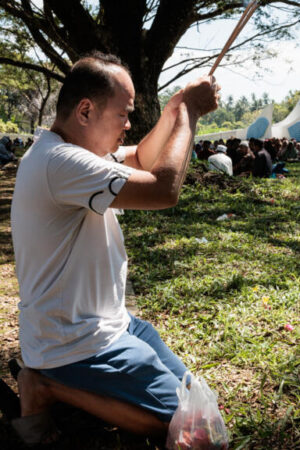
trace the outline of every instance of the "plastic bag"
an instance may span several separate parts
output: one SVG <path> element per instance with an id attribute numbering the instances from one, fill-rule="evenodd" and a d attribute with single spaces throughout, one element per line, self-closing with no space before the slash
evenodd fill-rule
<path id="1" fill-rule="evenodd" d="M 229 214 L 224 214 L 220 216 L 215 220 L 219 221 L 222 221 L 230 219 L 235 217 L 236 215 L 232 213 L 227 213 Z"/>
<path id="2" fill-rule="evenodd" d="M 203 378 L 197 379 L 187 372 L 184 375 L 181 386 L 176 392 L 179 400 L 179 405 L 170 423 L 167 437 L 166 448 L 169 450 L 225 450 L 228 448 L 228 438 L 224 422 L 220 413 L 217 402 L 217 396 L 208 386 L 206 382 Z M 189 374 L 191 377 L 191 387 L 189 391 L 186 387 L 186 379 Z"/>

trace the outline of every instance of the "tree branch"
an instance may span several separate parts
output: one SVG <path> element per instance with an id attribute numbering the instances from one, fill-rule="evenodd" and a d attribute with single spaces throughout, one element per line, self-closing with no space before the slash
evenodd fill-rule
<path id="1" fill-rule="evenodd" d="M 23 19 L 30 32 L 35 41 L 49 58 L 53 62 L 54 62 L 58 69 L 60 69 L 64 74 L 68 73 L 70 68 L 63 58 L 61 58 L 59 54 L 55 51 L 52 45 L 47 41 L 39 30 L 40 24 L 35 17 L 29 0 L 21 0 L 22 5 L 27 17 Z M 30 19 L 27 18 L 30 17 Z"/>
<path id="2" fill-rule="evenodd" d="M 161 0 L 154 20 L 152 25 L 146 36 L 145 45 L 145 54 L 149 60 L 149 65 L 156 65 L 158 74 L 159 74 L 165 62 L 171 55 L 180 37 L 184 34 L 186 30 L 196 19 L 195 0 Z M 153 41 L 159 43 L 159 52 L 155 45 L 153 45 Z"/>
<path id="3" fill-rule="evenodd" d="M 243 8 L 243 2 L 237 2 L 235 3 L 229 3 L 218 5 L 218 7 L 214 10 L 205 14 L 202 14 L 198 13 L 196 17 L 196 20 L 201 22 L 205 20 L 211 19 L 221 15 L 231 10 L 240 9 L 238 8 Z"/>
<path id="4" fill-rule="evenodd" d="M 173 77 L 169 80 L 163 85 L 159 87 L 158 92 L 165 88 L 178 79 L 197 68 L 202 67 L 210 61 L 218 56 L 218 53 L 209 57 L 205 57 L 201 58 L 200 62 L 198 62 L 191 67 L 187 68 L 187 66 Z M 251 41 L 252 42 L 265 36 L 272 33 L 275 33 L 285 28 L 289 28 L 295 25 L 300 22 L 300 19 L 295 21 L 295 22 L 278 26 L 277 28 L 258 33 L 250 37 L 230 48 L 230 52 L 244 46 L 246 44 Z M 198 59 L 189 58 L 173 65 L 164 70 L 166 70 L 175 67 L 184 63 L 189 62 L 193 60 L 195 61 Z"/>
<path id="5" fill-rule="evenodd" d="M 21 5 L 12 0 L 8 2 L 9 1 L 4 0 L 0 0 L 0 5 L 3 9 L 14 17 L 22 20 L 27 27 L 36 43 L 37 43 L 45 54 L 45 55 L 49 57 L 63 73 L 67 73 L 69 69 L 68 65 L 59 55 L 47 41 L 42 34 L 39 29 L 40 25 L 40 21 L 34 13 L 31 7 L 30 1 L 26 0 L 21 0 Z"/>
<path id="6" fill-rule="evenodd" d="M 55 72 L 48 69 L 44 67 L 34 64 L 21 61 L 14 60 L 10 58 L 0 57 L 0 64 L 6 64 L 27 69 L 34 70 L 43 74 L 51 78 L 53 78 L 60 82 L 64 82 L 64 77 Z"/>
<path id="7" fill-rule="evenodd" d="M 42 28 L 44 32 L 46 32 L 52 40 L 56 42 L 58 46 L 62 48 L 68 55 L 73 63 L 77 60 L 79 55 L 70 46 L 67 41 L 68 37 L 63 28 L 58 27 L 55 21 L 50 7 L 47 1 L 43 0 L 44 10 L 44 15 L 46 20 L 44 21 L 45 23 L 44 27 Z M 49 26 L 50 23 L 50 28 Z"/>
<path id="8" fill-rule="evenodd" d="M 44 0 L 44 3 L 47 4 L 57 17 L 63 24 L 65 28 L 65 31 L 68 37 L 68 45 L 75 49 L 78 55 L 97 48 L 99 50 L 105 50 L 101 41 L 101 27 L 99 27 L 89 13 L 88 10 L 83 7 L 80 0 Z M 73 24 L 77 24 L 80 17 L 80 29 Z"/>
<path id="9" fill-rule="evenodd" d="M 264 5 L 269 5 L 275 3 L 283 3 L 287 4 L 291 6 L 295 6 L 299 8 L 300 7 L 299 2 L 299 1 L 285 0 L 266 0 L 262 2 L 264 7 Z"/>

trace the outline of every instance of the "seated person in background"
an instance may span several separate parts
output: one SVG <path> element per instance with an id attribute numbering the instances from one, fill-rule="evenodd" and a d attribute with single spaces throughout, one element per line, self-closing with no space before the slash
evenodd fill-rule
<path id="1" fill-rule="evenodd" d="M 271 177 L 274 178 L 276 178 L 281 175 L 286 175 L 289 171 L 289 170 L 285 168 L 285 162 L 279 161 L 273 165 L 272 173 Z"/>
<path id="2" fill-rule="evenodd" d="M 12 143 L 9 137 L 5 136 L 0 139 L 0 165 L 4 165 L 8 163 L 17 159 L 11 150 L 11 147 Z"/>
<path id="3" fill-rule="evenodd" d="M 270 140 L 266 140 L 264 143 L 264 147 L 266 151 L 267 150 L 271 157 L 273 163 L 275 162 L 276 158 L 276 151 L 275 147 Z"/>
<path id="4" fill-rule="evenodd" d="M 281 147 L 281 143 L 280 139 L 276 138 L 273 138 L 273 143 L 275 150 L 276 156 L 276 160 L 278 159 L 278 155 L 280 151 Z"/>
<path id="5" fill-rule="evenodd" d="M 297 157 L 297 152 L 295 149 L 293 142 L 292 141 L 288 143 L 286 149 L 285 147 L 285 151 L 281 153 L 281 160 L 286 161 L 289 159 L 296 159 Z"/>
<path id="6" fill-rule="evenodd" d="M 16 147 L 18 147 L 23 148 L 24 146 L 23 140 L 20 138 L 15 138 L 13 142 L 13 146 Z"/>
<path id="7" fill-rule="evenodd" d="M 213 155 L 208 158 L 209 168 L 209 170 L 218 172 L 225 173 L 231 176 L 233 175 L 232 162 L 231 158 L 226 155 L 227 149 L 227 147 L 223 145 L 218 145 L 216 149 L 216 154 Z"/>
<path id="8" fill-rule="evenodd" d="M 239 158 L 238 157 L 237 150 L 240 144 L 241 140 L 237 138 L 233 138 L 227 141 L 227 153 L 228 157 L 230 157 L 232 161 L 233 166 L 234 165 L 238 162 Z"/>
<path id="9" fill-rule="evenodd" d="M 253 176 L 262 178 L 266 178 L 271 177 L 273 165 L 272 167 L 272 162 L 270 154 L 263 148 L 263 141 L 255 138 L 254 143 L 254 151 L 255 157 L 253 171 Z"/>
<path id="10" fill-rule="evenodd" d="M 213 148 L 211 149 L 216 150 L 217 146 L 221 143 L 217 140 L 216 139 L 213 143 Z"/>
<path id="11" fill-rule="evenodd" d="M 25 143 L 24 146 L 25 149 L 28 149 L 33 143 L 33 139 L 29 137 Z"/>
<path id="12" fill-rule="evenodd" d="M 239 161 L 234 165 L 233 170 L 234 175 L 241 175 L 245 176 L 249 175 L 252 171 L 255 157 L 253 153 L 250 149 L 247 141 L 242 141 L 239 146 L 237 150 L 238 158 L 239 156 Z"/>
<path id="13" fill-rule="evenodd" d="M 193 147 L 191 160 L 192 160 L 194 161 L 198 159 L 196 151 L 196 145 L 198 144 L 194 143 Z"/>
<path id="14" fill-rule="evenodd" d="M 277 155 L 277 158 L 280 160 L 282 160 L 285 153 L 287 149 L 288 144 L 288 140 L 285 138 L 283 138 L 281 144 L 281 146 Z"/>
<path id="15" fill-rule="evenodd" d="M 252 136 L 249 140 L 249 146 L 250 150 L 254 153 L 254 146 L 255 138 L 252 138 Z"/>
<path id="16" fill-rule="evenodd" d="M 195 148 L 194 149 L 197 155 L 197 158 L 199 158 L 199 154 L 201 153 L 203 142 L 201 139 L 200 141 L 199 141 L 195 144 Z"/>
<path id="17" fill-rule="evenodd" d="M 210 148 L 211 144 L 211 142 L 207 140 L 206 139 L 203 143 L 201 151 L 198 154 L 198 158 L 202 160 L 208 160 L 209 156 L 213 155 L 216 152 Z"/>

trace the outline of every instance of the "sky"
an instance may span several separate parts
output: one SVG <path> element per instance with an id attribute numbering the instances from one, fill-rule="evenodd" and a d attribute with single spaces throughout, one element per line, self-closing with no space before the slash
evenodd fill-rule
<path id="1" fill-rule="evenodd" d="M 257 69 L 249 57 L 249 52 L 241 52 L 242 59 L 248 59 L 248 61 L 237 67 L 224 68 L 218 67 L 215 73 L 218 83 L 222 86 L 221 95 L 225 99 L 232 94 L 235 100 L 244 95 L 249 98 L 252 92 L 255 93 L 256 97 L 260 98 L 264 92 L 268 93 L 270 98 L 278 102 L 282 101 L 288 94 L 290 89 L 291 91 L 300 90 L 300 27 L 294 28 L 294 32 L 296 39 L 292 41 L 279 41 L 270 45 L 270 49 L 277 51 L 278 55 L 262 63 L 262 69 Z M 195 27 L 188 30 L 177 46 L 207 49 L 210 48 L 222 48 L 235 26 L 236 21 L 228 20 L 217 21 L 209 25 L 201 25 L 200 34 Z M 205 52 L 197 51 L 192 51 L 177 48 L 164 66 L 167 67 L 184 59 L 190 54 L 197 56 L 201 56 Z M 172 83 L 169 87 L 178 85 L 183 87 L 188 82 L 196 78 L 209 72 L 209 68 L 201 68 L 193 71 Z M 159 82 L 161 86 L 173 76 L 177 73 L 178 67 L 162 73 Z M 243 40 L 254 28 L 250 20 L 241 33 L 239 39 Z M 255 74 L 258 70 L 259 75 Z"/>
<path id="2" fill-rule="evenodd" d="M 300 90 L 300 27 L 298 23 L 298 28 L 294 28 L 295 40 L 286 42 L 280 41 L 273 44 L 269 49 L 278 51 L 278 56 L 264 62 L 258 76 L 256 75 L 257 70 L 246 52 L 241 54 L 242 58 L 249 60 L 241 66 L 228 68 L 218 67 L 215 73 L 218 83 L 222 86 L 221 95 L 225 99 L 231 94 L 235 100 L 244 95 L 249 99 L 252 92 L 259 99 L 265 91 L 269 95 L 270 99 L 280 102 L 288 95 L 289 91 Z M 236 25 L 237 19 L 216 20 L 210 24 L 201 24 L 200 33 L 195 26 L 186 32 L 177 46 L 207 49 L 214 48 L 222 48 Z M 178 85 L 184 87 L 186 83 L 208 72 L 209 68 L 195 69 L 189 74 L 179 79 L 169 86 L 170 87 Z M 166 63 L 165 67 L 178 62 L 187 57 L 186 53 L 192 53 L 188 50 L 176 48 L 170 59 Z M 255 30 L 252 17 L 238 38 L 243 40 L 250 33 Z M 159 80 L 161 86 L 177 73 L 177 69 L 163 72 Z M 99 0 L 89 0 L 89 3 L 96 5 Z M 40 7 L 43 0 L 33 0 Z M 201 56 L 201 52 L 193 51 L 194 56 Z M 277 14 L 274 8 L 272 13 Z"/>

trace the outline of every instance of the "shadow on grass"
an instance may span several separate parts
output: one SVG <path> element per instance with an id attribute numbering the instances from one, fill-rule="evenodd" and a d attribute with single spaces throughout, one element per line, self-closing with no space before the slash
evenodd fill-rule
<path id="1" fill-rule="evenodd" d="M 14 255 L 12 245 L 11 233 L 6 231 L 0 231 L 0 264 L 6 264 L 14 261 Z"/>
<path id="2" fill-rule="evenodd" d="M 90 415 L 78 410 L 78 411 L 65 417 L 55 417 L 55 421 L 62 434 L 58 442 L 54 444 L 45 446 L 38 446 L 38 448 L 46 448 L 49 450 L 80 450 L 84 449 L 93 450 L 164 450 L 164 440 L 152 440 L 122 431 L 105 423 Z M 7 420 L 4 418 L 0 420 L 0 432 L 1 450 L 24 450 L 28 448 L 19 438 Z"/>

